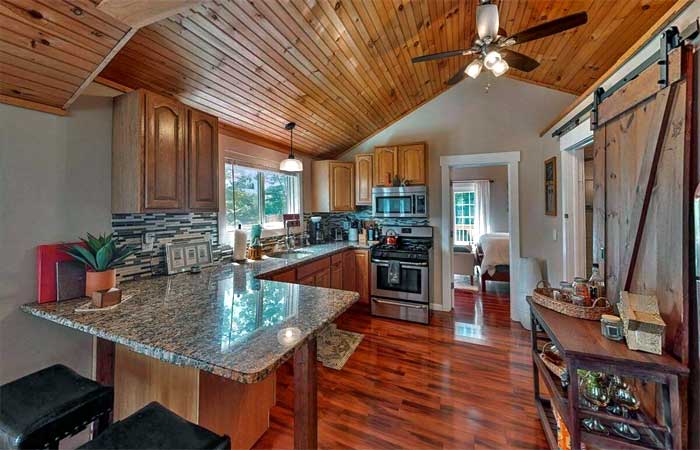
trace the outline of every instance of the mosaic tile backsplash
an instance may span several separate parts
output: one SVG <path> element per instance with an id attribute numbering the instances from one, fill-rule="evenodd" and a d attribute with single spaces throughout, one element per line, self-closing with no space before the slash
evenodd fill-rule
<path id="1" fill-rule="evenodd" d="M 165 244 L 172 242 L 190 242 L 210 238 L 212 243 L 212 252 L 215 260 L 220 260 L 226 249 L 219 245 L 217 213 L 146 213 L 144 214 L 113 214 L 112 219 L 112 228 L 119 245 L 126 245 L 138 249 L 136 253 L 125 260 L 117 269 L 118 279 L 123 281 L 147 277 L 166 273 L 165 254 Z M 142 250 L 142 235 L 147 232 L 153 232 L 155 237 L 153 249 L 149 251 Z"/>

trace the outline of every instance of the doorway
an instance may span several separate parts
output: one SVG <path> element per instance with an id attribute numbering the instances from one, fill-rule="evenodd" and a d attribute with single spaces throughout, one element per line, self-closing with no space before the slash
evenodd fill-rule
<path id="1" fill-rule="evenodd" d="M 499 153 L 446 156 L 440 157 L 441 173 L 441 192 L 449 195 L 442 195 L 441 214 L 443 224 L 453 224 L 452 197 L 452 189 L 450 175 L 451 169 L 466 168 L 473 168 L 493 166 L 507 166 L 508 227 L 510 234 L 508 245 L 509 254 L 510 290 L 510 319 L 518 321 L 525 320 L 527 308 L 525 298 L 519 299 L 517 294 L 518 280 L 518 265 L 520 258 L 519 193 L 519 170 L 520 152 L 505 152 Z M 442 267 L 442 310 L 451 311 L 454 307 L 453 270 L 453 239 L 450 232 L 442 232 L 441 237 Z"/>

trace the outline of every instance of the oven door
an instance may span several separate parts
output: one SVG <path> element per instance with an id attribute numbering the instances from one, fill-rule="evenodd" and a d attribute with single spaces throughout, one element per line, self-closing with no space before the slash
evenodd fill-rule
<path id="1" fill-rule="evenodd" d="M 415 200 L 413 194 L 394 192 L 373 193 L 373 215 L 376 217 L 411 217 L 415 216 Z"/>
<path id="2" fill-rule="evenodd" d="M 427 263 L 418 263 L 400 262 L 400 281 L 397 285 L 389 283 L 389 263 L 386 261 L 376 260 L 372 260 L 371 267 L 371 295 L 385 298 L 403 300 L 424 303 L 429 303 L 429 268 Z"/>

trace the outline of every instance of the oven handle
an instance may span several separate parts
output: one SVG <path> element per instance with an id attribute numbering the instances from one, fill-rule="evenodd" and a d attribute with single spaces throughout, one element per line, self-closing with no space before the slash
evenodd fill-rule
<path id="1" fill-rule="evenodd" d="M 400 261 L 400 266 L 421 267 L 428 267 L 428 263 L 416 263 Z M 384 260 L 372 259 L 371 262 L 377 266 L 388 267 L 389 263 L 388 262 Z"/>
<path id="2" fill-rule="evenodd" d="M 409 304 L 390 301 L 373 298 L 372 300 L 378 303 L 387 304 L 395 306 L 406 307 L 416 309 L 425 309 L 429 307 L 426 305 L 415 305 Z"/>

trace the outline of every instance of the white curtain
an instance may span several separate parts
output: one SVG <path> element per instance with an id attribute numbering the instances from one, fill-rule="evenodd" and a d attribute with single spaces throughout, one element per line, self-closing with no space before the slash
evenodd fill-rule
<path id="1" fill-rule="evenodd" d="M 490 182 L 487 180 L 481 180 L 477 181 L 474 181 L 476 209 L 475 213 L 476 217 L 475 224 L 475 238 L 476 242 L 479 242 L 481 236 L 491 232 L 490 219 Z"/>

